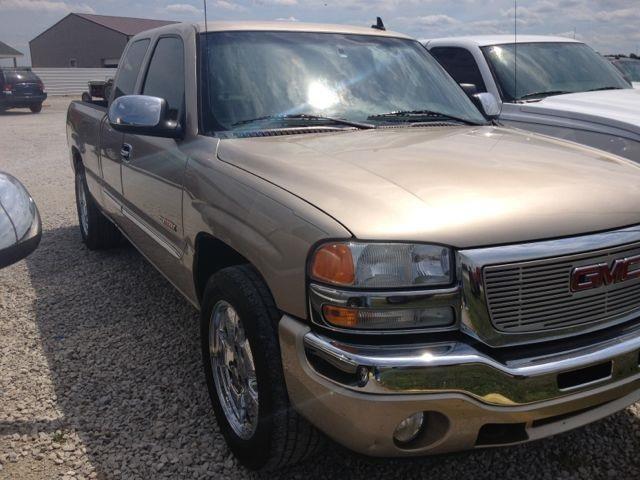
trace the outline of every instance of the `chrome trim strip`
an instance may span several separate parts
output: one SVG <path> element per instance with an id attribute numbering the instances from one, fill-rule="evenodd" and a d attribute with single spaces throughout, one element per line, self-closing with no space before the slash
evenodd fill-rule
<path id="1" fill-rule="evenodd" d="M 599 323 L 588 326 L 580 325 L 543 332 L 509 333 L 497 331 L 492 325 L 486 300 L 484 284 L 484 268 L 493 265 L 504 265 L 535 260 L 537 261 L 566 256 L 587 256 L 602 250 L 623 248 L 628 245 L 640 242 L 640 225 L 618 230 L 568 238 L 494 247 L 461 250 L 456 253 L 457 276 L 462 292 L 462 306 L 460 327 L 463 332 L 492 347 L 508 346 L 548 341 L 591 332 L 633 320 L 638 314 L 632 314 L 617 318 L 607 323 Z"/>
<path id="2" fill-rule="evenodd" d="M 460 250 L 457 256 L 467 259 L 471 259 L 475 263 L 484 266 L 507 263 L 513 263 L 531 260 L 539 260 L 577 254 L 588 254 L 595 251 L 622 246 L 640 241 L 640 225 L 617 230 L 588 235 L 560 239 L 484 248 Z"/>
<path id="3" fill-rule="evenodd" d="M 446 288 L 434 288 L 427 290 L 369 291 L 353 290 L 342 290 L 312 283 L 309 287 L 309 300 L 312 322 L 330 331 L 356 333 L 363 335 L 397 334 L 450 331 L 459 329 L 459 314 L 461 306 L 460 297 L 460 290 L 458 286 Z M 421 328 L 397 330 L 380 330 L 348 329 L 336 327 L 326 322 L 321 315 L 322 307 L 326 304 L 337 306 L 347 306 L 359 308 L 373 308 L 382 310 L 397 309 L 411 309 L 449 307 L 453 309 L 455 317 L 454 324 L 446 327 L 436 328 Z"/>
<path id="4" fill-rule="evenodd" d="M 114 208 L 121 211 L 122 209 L 122 205 L 109 191 L 104 188 L 102 190 L 103 196 L 106 200 L 107 198 Z"/>
<path id="5" fill-rule="evenodd" d="M 182 256 L 182 252 L 166 240 L 150 226 L 148 225 L 134 213 L 125 206 L 109 192 L 105 189 L 102 189 L 104 196 L 108 199 L 120 210 L 124 217 L 125 217 L 132 222 L 142 230 L 152 239 L 162 247 L 174 257 L 179 260 Z"/>
<path id="6" fill-rule="evenodd" d="M 467 344 L 458 342 L 415 345 L 371 346 L 343 343 L 312 332 L 305 333 L 303 341 L 307 356 L 316 355 L 347 374 L 354 374 L 360 366 L 370 369 L 367 383 L 363 386 L 345 384 L 319 372 L 325 379 L 354 391 L 379 394 L 403 394 L 456 392 L 465 394 L 488 404 L 508 406 L 521 405 L 562 397 L 574 392 L 588 390 L 596 383 L 602 385 L 640 378 L 640 366 L 638 362 L 638 354 L 640 350 L 640 331 L 637 329 L 620 337 L 571 351 L 530 358 L 526 357 L 505 363 L 500 362 Z M 569 372 L 609 361 L 613 364 L 610 378 L 586 382 L 564 390 L 559 389 L 556 378 L 559 373 Z"/>
<path id="7" fill-rule="evenodd" d="M 158 234 L 155 230 L 140 219 L 126 207 L 122 205 L 122 212 L 124 216 L 135 224 L 157 243 L 170 253 L 174 257 L 177 259 L 181 259 L 181 252 Z"/>

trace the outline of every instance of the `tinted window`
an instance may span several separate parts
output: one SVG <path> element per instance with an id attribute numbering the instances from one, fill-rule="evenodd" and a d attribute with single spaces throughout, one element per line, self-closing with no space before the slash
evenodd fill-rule
<path id="1" fill-rule="evenodd" d="M 426 110 L 465 119 L 473 123 L 485 123 L 484 118 L 440 65 L 417 41 L 398 38 L 360 35 L 301 32 L 214 32 L 206 34 L 202 70 L 206 78 L 203 112 L 206 131 L 226 131 L 260 126 L 273 127 L 283 115 L 322 115 L 363 122 L 382 121 L 375 116 L 390 112 Z M 266 115 L 272 122 L 260 121 Z"/>
<path id="2" fill-rule="evenodd" d="M 168 111 L 172 113 L 171 118 L 177 120 L 179 113 L 182 109 L 184 98 L 184 61 L 183 44 L 181 39 L 174 37 L 167 37 L 159 40 L 155 48 L 148 70 L 142 94 L 166 99 Z"/>
<path id="3" fill-rule="evenodd" d="M 469 51 L 463 48 L 447 47 L 436 47 L 430 50 L 430 51 L 458 84 L 474 84 L 479 92 L 486 92 L 486 88 L 481 73 L 473 56 Z"/>
<path id="4" fill-rule="evenodd" d="M 542 98 L 548 95 L 610 89 L 632 88 L 613 65 L 585 44 L 578 43 L 549 42 L 545 43 L 526 43 L 518 44 L 516 49 L 514 44 L 497 45 L 482 48 L 492 69 L 504 99 L 508 101 Z M 516 65 L 516 51 L 517 51 L 517 77 L 514 72 Z"/>
<path id="5" fill-rule="evenodd" d="M 115 88 L 114 99 L 120 96 L 133 94 L 136 82 L 145 54 L 150 43 L 150 39 L 145 39 L 134 42 L 127 51 L 126 55 L 121 63 Z"/>
<path id="6" fill-rule="evenodd" d="M 38 83 L 39 79 L 37 75 L 30 71 L 22 70 L 15 70 L 13 71 L 9 70 L 3 72 L 7 83 L 13 83 L 11 84 L 20 83 Z"/>

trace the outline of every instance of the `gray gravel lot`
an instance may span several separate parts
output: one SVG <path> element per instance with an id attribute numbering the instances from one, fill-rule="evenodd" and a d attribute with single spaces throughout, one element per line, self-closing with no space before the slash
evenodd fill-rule
<path id="1" fill-rule="evenodd" d="M 80 240 L 74 203 L 73 182 L 65 141 L 65 112 L 69 98 L 51 98 L 40 115 L 15 111 L 0 116 L 0 169 L 16 175 L 27 185 L 40 208 L 45 229 L 40 249 L 28 259 L 0 272 L 0 478 L 23 479 L 78 478 L 252 478 L 251 474 L 235 463 L 217 430 L 208 401 L 200 364 L 197 313 L 133 248 L 97 253 L 86 250 Z M 355 478 L 504 479 L 565 478 L 640 478 L 640 404 L 584 429 L 525 446 L 406 461 L 367 460 L 333 446 L 314 461 L 265 478 Z"/>

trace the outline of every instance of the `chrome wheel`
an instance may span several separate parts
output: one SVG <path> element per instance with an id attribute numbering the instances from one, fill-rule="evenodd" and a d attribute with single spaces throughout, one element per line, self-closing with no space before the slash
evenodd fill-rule
<path id="1" fill-rule="evenodd" d="M 76 177 L 76 193 L 77 197 L 79 218 L 80 226 L 85 237 L 88 233 L 89 215 L 88 210 L 87 199 L 83 182 L 83 177 L 79 173 Z"/>
<path id="2" fill-rule="evenodd" d="M 214 306 L 209 325 L 209 349 L 213 378 L 220 404 L 227 420 L 238 437 L 244 440 L 250 439 L 255 432 L 258 424 L 259 401 L 256 376 L 253 355 L 238 313 L 227 301 L 220 300 Z"/>

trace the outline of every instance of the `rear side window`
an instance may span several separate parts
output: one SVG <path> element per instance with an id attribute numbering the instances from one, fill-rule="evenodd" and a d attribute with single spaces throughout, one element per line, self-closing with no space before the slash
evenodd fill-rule
<path id="1" fill-rule="evenodd" d="M 486 88 L 481 73 L 473 56 L 469 51 L 463 48 L 453 47 L 434 47 L 430 51 L 444 68 L 454 79 L 458 84 L 474 84 L 479 92 L 486 92 Z"/>
<path id="2" fill-rule="evenodd" d="M 148 70 L 143 89 L 143 94 L 156 97 L 162 98 L 167 102 L 167 106 L 171 119 L 178 120 L 183 107 L 185 92 L 184 49 L 182 39 L 175 37 L 160 38 L 155 48 Z"/>
<path id="3" fill-rule="evenodd" d="M 128 49 L 121 63 L 115 88 L 114 99 L 124 95 L 129 95 L 133 94 L 137 78 L 142 65 L 143 60 L 150 43 L 150 39 L 144 39 L 134 42 Z"/>

